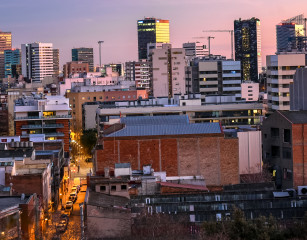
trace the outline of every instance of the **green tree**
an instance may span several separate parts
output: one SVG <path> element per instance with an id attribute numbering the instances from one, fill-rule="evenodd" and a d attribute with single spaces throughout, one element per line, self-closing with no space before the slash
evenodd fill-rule
<path id="1" fill-rule="evenodd" d="M 80 140 L 81 141 L 81 145 L 83 146 L 85 154 L 90 155 L 91 155 L 91 152 L 95 145 L 97 140 L 97 133 L 96 129 L 92 129 L 88 130 L 84 130 Z"/>

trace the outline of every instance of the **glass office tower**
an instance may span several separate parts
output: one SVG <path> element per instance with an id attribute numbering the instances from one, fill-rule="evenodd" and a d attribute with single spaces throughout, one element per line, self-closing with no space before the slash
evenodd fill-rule
<path id="1" fill-rule="evenodd" d="M 170 41 L 169 26 L 169 20 L 165 20 L 153 18 L 145 18 L 145 19 L 137 21 L 138 37 L 138 52 L 139 60 L 146 59 L 147 59 L 147 44 L 150 43 L 169 43 Z"/>
<path id="2" fill-rule="evenodd" d="M 258 75 L 261 71 L 262 66 L 261 55 L 261 39 L 260 24 L 260 20 L 256 18 L 252 18 L 247 20 L 243 20 L 239 19 L 234 21 L 235 50 L 235 61 L 241 61 L 242 81 L 249 81 L 258 82 Z"/>

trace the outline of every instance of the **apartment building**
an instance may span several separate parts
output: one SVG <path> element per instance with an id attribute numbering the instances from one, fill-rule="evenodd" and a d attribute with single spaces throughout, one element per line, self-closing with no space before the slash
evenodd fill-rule
<path id="1" fill-rule="evenodd" d="M 125 77 L 127 81 L 134 81 L 135 83 L 136 88 L 143 88 L 147 90 L 148 92 L 150 89 L 150 63 L 146 61 L 143 61 L 139 62 L 126 62 L 125 67 Z"/>
<path id="2" fill-rule="evenodd" d="M 168 96 L 170 98 L 177 94 L 186 94 L 185 73 L 185 68 L 186 64 L 185 57 L 185 49 L 181 48 L 172 48 L 170 44 L 163 44 L 161 49 L 152 49 L 149 57 L 152 68 L 151 90 L 150 94 L 155 97 L 164 97 Z"/>
<path id="3" fill-rule="evenodd" d="M 71 109 L 69 106 L 69 100 L 64 97 L 58 96 L 46 96 L 42 95 L 25 96 L 18 99 L 15 102 L 14 112 L 15 112 L 14 118 L 15 126 L 15 135 L 21 135 L 21 141 L 28 141 L 31 134 L 45 134 L 45 140 L 60 140 L 60 139 L 64 141 L 64 151 L 69 153 L 70 125 L 70 121 L 71 117 L 70 113 Z"/>
<path id="4" fill-rule="evenodd" d="M 273 111 L 278 110 L 290 110 L 290 85 L 293 81 L 293 79 L 296 69 L 302 67 L 306 66 L 306 58 L 307 54 L 303 52 L 293 52 L 289 53 L 283 53 L 276 55 L 268 55 L 266 59 L 267 67 L 267 82 L 268 102 L 268 106 L 269 110 Z"/>

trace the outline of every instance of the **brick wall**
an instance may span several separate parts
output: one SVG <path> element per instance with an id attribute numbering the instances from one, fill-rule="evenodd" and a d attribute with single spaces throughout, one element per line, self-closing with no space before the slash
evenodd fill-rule
<path id="1" fill-rule="evenodd" d="M 292 142 L 293 150 L 292 148 L 293 154 L 293 186 L 295 187 L 303 185 L 307 185 L 307 124 L 293 124 L 292 127 Z"/>
<path id="2" fill-rule="evenodd" d="M 23 176 L 10 176 L 6 177 L 5 182 L 6 186 L 9 186 L 11 182 L 13 185 L 12 187 L 15 192 L 20 195 L 20 194 L 24 193 L 27 194 L 31 194 L 35 193 L 42 196 L 43 192 L 42 183 L 42 176 L 40 175 L 25 175 Z"/>
<path id="3" fill-rule="evenodd" d="M 216 185 L 235 184 L 239 183 L 239 160 L 238 139 L 225 139 L 222 135 L 218 136 L 203 136 L 186 137 L 178 136 L 162 136 L 159 138 L 141 138 L 119 139 L 105 138 L 103 144 L 103 150 L 96 150 L 97 161 L 96 170 L 98 172 L 103 173 L 105 167 L 112 167 L 115 163 L 124 162 L 130 162 L 132 169 L 142 169 L 143 165 L 150 164 L 155 171 L 166 171 L 167 176 L 184 176 L 203 175 L 207 185 Z"/>

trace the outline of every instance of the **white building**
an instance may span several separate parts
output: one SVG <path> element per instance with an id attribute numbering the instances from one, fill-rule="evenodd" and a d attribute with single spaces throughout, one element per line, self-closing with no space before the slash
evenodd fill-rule
<path id="1" fill-rule="evenodd" d="M 297 68 L 306 66 L 306 53 L 298 52 L 293 52 L 289 53 L 284 53 L 277 55 L 268 55 L 266 59 L 267 67 L 267 81 L 268 103 L 268 108 L 271 110 L 290 110 L 290 85 L 293 81 L 293 78 Z"/>
<path id="2" fill-rule="evenodd" d="M 205 45 L 199 42 L 189 42 L 187 43 L 183 43 L 183 47 L 185 50 L 185 52 L 186 56 L 197 57 L 208 56 L 209 54 L 208 50 Z"/>
<path id="3" fill-rule="evenodd" d="M 259 83 L 244 81 L 241 85 L 241 98 L 246 100 L 247 101 L 258 101 L 259 97 Z"/>
<path id="4" fill-rule="evenodd" d="M 53 61 L 53 47 L 52 43 L 33 43 L 29 44 L 21 44 L 22 58 L 22 75 L 30 79 L 34 82 L 40 82 L 47 76 L 52 76 L 54 72 Z"/>
<path id="5" fill-rule="evenodd" d="M 150 61 L 152 64 L 152 80 L 151 84 L 152 94 L 155 97 L 172 97 L 176 94 L 185 94 L 186 90 L 185 81 L 185 68 L 186 64 L 185 57 L 185 50 L 182 48 L 171 48 L 171 44 L 163 44 L 162 49 L 152 49 L 150 56 Z"/>

